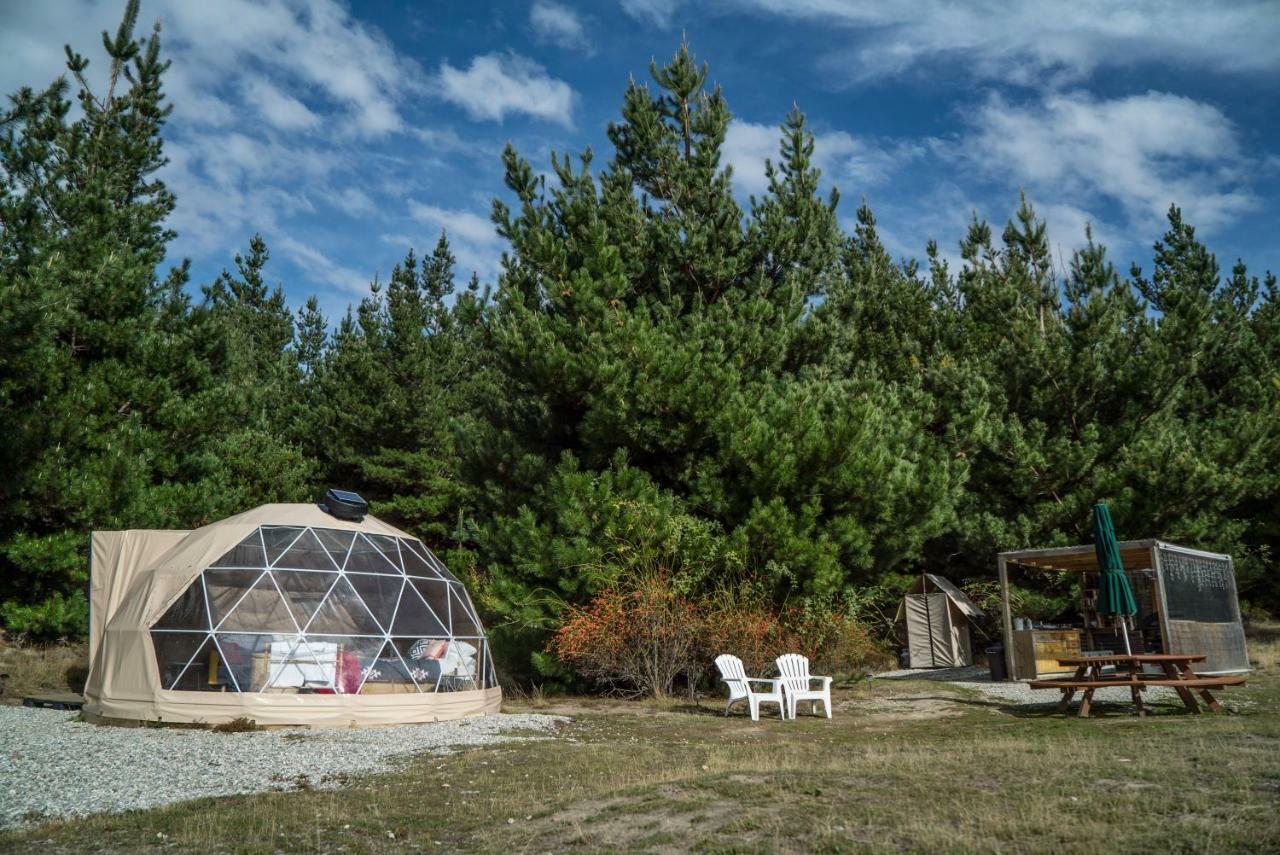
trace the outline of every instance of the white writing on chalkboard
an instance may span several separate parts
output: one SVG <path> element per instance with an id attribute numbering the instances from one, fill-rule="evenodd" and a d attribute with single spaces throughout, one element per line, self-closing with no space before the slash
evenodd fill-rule
<path id="1" fill-rule="evenodd" d="M 1229 586 L 1229 574 L 1227 562 L 1166 552 L 1162 557 L 1164 570 L 1168 581 L 1196 587 L 1199 591 L 1214 590 L 1226 590 Z"/>
<path id="2" fill-rule="evenodd" d="M 1230 565 L 1227 560 L 1188 555 L 1171 551 L 1161 551 L 1161 563 L 1168 618 L 1212 623 L 1233 622 L 1239 620 L 1235 597 L 1235 587 Z"/>

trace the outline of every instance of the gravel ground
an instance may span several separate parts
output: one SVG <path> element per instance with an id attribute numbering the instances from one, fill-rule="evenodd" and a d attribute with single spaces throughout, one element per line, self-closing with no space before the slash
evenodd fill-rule
<path id="1" fill-rule="evenodd" d="M 0 827 L 37 822 L 43 819 L 145 808 L 191 799 L 291 788 L 304 776 L 312 787 L 339 787 L 346 776 L 390 770 L 398 756 L 421 752 L 444 754 L 455 748 L 485 745 L 526 737 L 504 735 L 514 731 L 549 733 L 564 717 L 532 714 L 498 715 L 427 724 L 365 729 L 282 730 L 227 734 L 199 730 L 107 727 L 76 721 L 77 713 L 0 705 Z"/>
<path id="2" fill-rule="evenodd" d="M 1013 704 L 1044 705 L 1056 705 L 1061 695 L 1053 690 L 1033 690 L 1024 682 L 991 682 L 987 668 L 980 666 L 963 668 L 937 669 L 911 669 L 882 672 L 872 675 L 877 679 L 899 679 L 930 680 L 949 683 L 981 692 L 991 698 Z M 1132 703 L 1130 689 L 1126 687 L 1116 687 L 1095 690 L 1094 702 Z M 1151 686 L 1144 689 L 1144 700 L 1150 702 L 1178 699 L 1176 693 L 1171 687 Z"/>

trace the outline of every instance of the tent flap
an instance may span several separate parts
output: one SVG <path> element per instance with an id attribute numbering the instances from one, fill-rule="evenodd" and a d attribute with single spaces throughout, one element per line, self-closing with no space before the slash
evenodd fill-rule
<path id="1" fill-rule="evenodd" d="M 942 668 L 968 666 L 972 664 L 968 626 L 963 615 L 947 594 L 939 592 L 930 594 L 909 594 L 904 599 L 900 611 L 905 617 L 907 640 L 911 668 Z"/>

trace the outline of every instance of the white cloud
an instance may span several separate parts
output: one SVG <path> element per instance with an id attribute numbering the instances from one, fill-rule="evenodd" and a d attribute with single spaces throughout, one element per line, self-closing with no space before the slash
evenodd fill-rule
<path id="1" fill-rule="evenodd" d="M 620 6 L 626 14 L 638 20 L 649 23 L 664 29 L 670 26 L 675 12 L 680 4 L 680 0 L 621 0 Z"/>
<path id="2" fill-rule="evenodd" d="M 882 185 L 908 164 L 924 156 L 937 145 L 937 141 L 930 138 L 922 140 L 878 140 L 867 137 L 856 138 L 844 130 L 816 134 L 814 160 L 827 176 L 844 188 L 854 190 Z"/>
<path id="3" fill-rule="evenodd" d="M 169 86 L 208 93 L 239 79 L 248 82 L 265 75 L 322 99 L 339 113 L 341 129 L 351 136 L 376 137 L 404 128 L 398 105 L 407 96 L 421 90 L 426 80 L 419 66 L 398 54 L 384 36 L 354 19 L 348 10 L 334 0 L 265 0 L 222 0 L 217 3 L 196 3 L 168 0 L 158 4 L 169 55 L 175 60 L 169 76 Z M 203 121 L 203 115 L 183 99 L 175 98 L 175 114 L 194 123 Z"/>
<path id="4" fill-rule="evenodd" d="M 1082 92 L 1053 94 L 1029 105 L 1015 105 L 992 96 L 974 115 L 974 133 L 963 141 L 960 155 L 974 166 L 1023 185 L 1052 202 L 1087 209 L 1108 202 L 1123 210 L 1130 226 L 1147 234 L 1159 229 L 1170 203 L 1181 206 L 1189 221 L 1210 232 L 1231 223 L 1257 203 L 1242 183 L 1247 164 L 1240 151 L 1235 128 L 1218 108 L 1185 97 L 1155 92 L 1104 101 Z"/>
<path id="5" fill-rule="evenodd" d="M 337 191 L 332 197 L 335 205 L 340 207 L 350 214 L 361 216 L 371 216 L 377 213 L 378 207 L 374 200 L 365 192 L 358 188 L 349 186 Z"/>
<path id="6" fill-rule="evenodd" d="M 267 80 L 257 75 L 244 83 L 244 99 L 255 108 L 261 117 L 277 129 L 288 131 L 313 129 L 320 124 L 320 118 L 299 100 L 283 92 Z"/>
<path id="7" fill-rule="evenodd" d="M 593 46 L 588 36 L 582 19 L 575 10 L 550 0 L 538 0 L 530 7 L 530 23 L 535 33 L 540 39 L 570 50 L 581 50 L 588 53 L 594 53 Z"/>
<path id="8" fill-rule="evenodd" d="M 770 159 L 776 162 L 778 158 L 780 133 L 777 127 L 733 119 L 727 130 L 722 151 L 722 159 L 733 167 L 733 183 L 737 192 L 760 196 L 769 189 L 765 173 L 765 162 Z"/>
<path id="9" fill-rule="evenodd" d="M 363 274 L 353 269 L 334 262 L 320 251 L 301 241 L 286 235 L 275 239 L 271 246 L 280 250 L 296 264 L 316 280 L 325 282 L 346 293 L 358 297 L 367 296 L 372 276 Z"/>
<path id="10" fill-rule="evenodd" d="M 844 131 L 815 132 L 814 164 L 822 171 L 824 178 L 844 191 L 860 192 L 866 188 L 883 184 L 897 171 L 912 160 L 925 154 L 930 142 L 895 141 L 883 142 L 865 138 L 857 138 Z M 781 131 L 779 127 L 734 119 L 727 132 L 723 151 L 724 159 L 734 167 L 734 184 L 739 192 L 761 196 L 769 189 L 764 167 L 767 159 L 776 165 L 780 158 Z"/>
<path id="11" fill-rule="evenodd" d="M 474 120 L 502 121 L 508 113 L 523 113 L 533 117 L 571 127 L 575 94 L 568 84 L 547 74 L 544 68 L 531 60 L 516 54 L 503 55 L 493 53 L 474 57 L 466 70 L 455 68 L 446 61 L 441 64 L 437 80 L 441 96 L 446 100 L 459 106 Z"/>
<path id="12" fill-rule="evenodd" d="M 484 279 L 491 280 L 498 272 L 501 254 L 506 243 L 497 233 L 489 218 L 471 211 L 447 208 L 412 200 L 408 204 L 409 216 L 430 228 L 429 241 L 418 245 L 433 247 L 440 230 L 444 230 L 448 237 L 452 251 L 458 260 L 458 279 L 463 283 L 474 270 Z M 393 236 L 398 242 L 402 236 Z"/>
<path id="13" fill-rule="evenodd" d="M 900 73 L 924 61 L 947 61 L 951 70 L 998 81 L 1028 83 L 1077 79 L 1099 68 L 1123 66 L 1149 61 L 1228 72 L 1267 73 L 1280 69 L 1280 15 L 1273 0 L 1251 0 L 1229 4 L 1213 4 L 1190 0 L 1148 0 L 1120 5 L 1104 0 L 1078 0 L 1069 4 L 1052 0 L 1028 0 L 1013 4 L 991 0 L 925 0 L 915 3 L 887 3 L 880 0 L 725 0 L 737 8 L 846 28 L 853 37 L 850 49 L 826 56 L 823 66 L 849 83 Z"/>
<path id="14" fill-rule="evenodd" d="M 430 183 L 419 170 L 449 171 L 443 157 L 496 157 L 493 146 L 462 139 L 445 124 L 426 130 L 411 126 L 404 117 L 412 100 L 428 92 L 434 79 L 375 28 L 358 20 L 344 0 L 220 0 L 216 4 L 179 0 L 144 0 L 136 35 L 147 36 L 155 19 L 162 21 L 163 57 L 173 61 L 163 84 L 174 111 L 165 129 L 165 153 L 171 162 L 158 173 L 179 199 L 167 224 L 179 233 L 169 250 L 171 260 L 191 255 L 201 280 L 243 248 L 254 231 L 263 233 L 294 293 L 316 289 L 327 309 L 366 291 L 370 276 L 343 264 L 348 257 L 382 258 L 358 245 L 350 223 L 361 220 L 360 229 L 381 230 L 394 218 L 388 199 L 404 198 Z M 62 47 L 67 42 L 90 58 L 89 79 L 102 92 L 107 64 L 101 50 L 101 30 L 116 30 L 123 5 L 119 0 L 46 0 L 6 5 L 0 0 L 0 92 L 9 93 L 23 85 L 42 86 L 66 71 Z M 412 149 L 412 163 L 395 152 L 407 142 Z"/>

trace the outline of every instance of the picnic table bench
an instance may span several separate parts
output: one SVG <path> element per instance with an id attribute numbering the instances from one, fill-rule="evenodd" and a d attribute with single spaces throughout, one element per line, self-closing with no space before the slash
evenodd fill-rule
<path id="1" fill-rule="evenodd" d="M 1099 688 L 1128 687 L 1139 715 L 1146 715 L 1141 693 L 1149 686 L 1168 686 L 1173 687 L 1189 711 L 1198 715 L 1201 711 L 1193 692 L 1198 692 L 1211 711 L 1218 712 L 1221 708 L 1209 689 L 1221 689 L 1231 686 L 1245 685 L 1246 678 L 1239 676 L 1213 676 L 1195 674 L 1191 663 L 1203 662 L 1206 657 L 1201 654 L 1109 654 L 1103 655 L 1061 658 L 1059 665 L 1076 668 L 1072 677 L 1031 681 L 1031 689 L 1058 689 L 1063 693 L 1058 707 L 1065 713 L 1077 691 L 1083 691 L 1078 711 L 1079 717 L 1088 717 L 1094 693 Z M 1159 665 L 1163 674 L 1144 674 L 1144 665 Z M 1115 674 L 1102 674 L 1102 668 L 1108 665 L 1115 666 Z"/>

